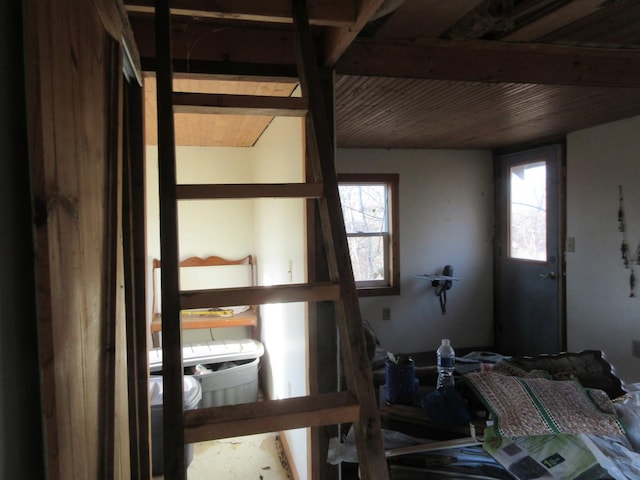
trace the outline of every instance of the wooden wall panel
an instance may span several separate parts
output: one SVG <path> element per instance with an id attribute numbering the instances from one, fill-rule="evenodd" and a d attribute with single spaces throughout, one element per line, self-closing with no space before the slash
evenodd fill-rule
<path id="1" fill-rule="evenodd" d="M 128 433 L 126 399 L 108 399 L 105 387 L 106 358 L 110 346 L 105 343 L 109 309 L 113 312 L 118 340 L 112 346 L 117 381 L 111 390 L 126 396 L 125 350 L 122 339 L 123 312 L 121 250 L 115 247 L 116 267 L 111 277 L 106 273 L 109 223 L 114 221 L 107 215 L 108 155 L 118 151 L 119 145 L 109 144 L 109 39 L 102 21 L 110 15 L 96 11 L 96 3 L 61 0 L 29 1 L 25 1 L 27 41 L 27 87 L 33 192 L 36 209 L 36 272 L 37 276 L 44 419 L 47 435 L 45 445 L 49 478 L 55 480 L 100 478 L 125 477 L 122 472 L 128 472 L 128 441 L 122 436 L 106 450 L 117 458 L 117 466 L 106 463 L 114 460 L 104 453 L 105 443 L 115 441 L 104 431 L 110 423 L 121 436 Z M 119 236 L 118 227 L 112 225 L 111 241 Z M 116 306 L 105 295 L 111 290 Z"/>

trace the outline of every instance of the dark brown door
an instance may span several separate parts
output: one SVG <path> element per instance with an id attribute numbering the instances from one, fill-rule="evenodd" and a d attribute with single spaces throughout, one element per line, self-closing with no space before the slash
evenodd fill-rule
<path id="1" fill-rule="evenodd" d="M 495 160 L 496 184 L 496 249 L 495 253 L 496 345 L 498 352 L 511 355 L 534 355 L 544 353 L 556 353 L 566 349 L 564 310 L 564 263 L 562 253 L 562 244 L 564 209 L 563 149 L 560 144 L 526 151 L 497 156 Z"/>

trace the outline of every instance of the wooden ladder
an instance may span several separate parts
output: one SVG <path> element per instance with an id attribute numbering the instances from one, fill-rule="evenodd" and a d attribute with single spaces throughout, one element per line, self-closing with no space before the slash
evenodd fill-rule
<path id="1" fill-rule="evenodd" d="M 186 479 L 184 445 L 193 442 L 298 428 L 350 423 L 354 424 L 361 479 L 387 479 L 388 473 L 380 427 L 380 422 L 369 362 L 366 355 L 363 329 L 352 271 L 335 172 L 333 144 L 306 7 L 305 0 L 293 0 L 292 11 L 296 42 L 296 60 L 303 98 L 233 96 L 173 92 L 169 0 L 157 0 L 156 5 L 156 28 L 158 147 L 160 202 L 160 225 L 162 269 L 161 276 L 163 322 L 164 422 L 164 451 L 165 479 Z M 271 303 L 328 301 L 334 302 L 347 387 L 347 391 L 309 396 L 183 411 L 183 376 L 180 310 L 228 305 L 257 305 Z M 177 200 L 224 198 L 257 198 L 261 197 L 317 198 L 330 278 L 328 282 L 179 292 L 179 267 Z M 299 184 L 177 185 L 173 112 L 178 111 L 229 111 L 251 113 L 258 111 L 273 115 L 305 115 L 307 124 L 307 156 L 312 167 L 313 182 Z"/>

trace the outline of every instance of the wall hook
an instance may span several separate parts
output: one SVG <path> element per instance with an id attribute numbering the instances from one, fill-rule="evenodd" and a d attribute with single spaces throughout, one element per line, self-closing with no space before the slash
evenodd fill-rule
<path id="1" fill-rule="evenodd" d="M 443 269 L 441 275 L 429 275 L 425 274 L 421 275 L 414 275 L 414 277 L 430 280 L 436 296 L 438 296 L 441 308 L 442 314 L 446 315 L 447 291 L 452 287 L 453 281 L 460 280 L 452 276 L 453 272 L 453 267 L 450 265 L 446 265 Z"/>

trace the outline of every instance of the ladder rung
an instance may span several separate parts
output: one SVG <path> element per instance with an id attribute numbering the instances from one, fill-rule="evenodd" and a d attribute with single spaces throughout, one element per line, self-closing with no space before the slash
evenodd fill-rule
<path id="1" fill-rule="evenodd" d="M 318 198 L 323 196 L 323 183 L 291 183 L 289 184 L 207 184 L 177 185 L 176 190 L 177 199 L 181 200 L 204 199 L 251 198 L 273 198 L 277 197 L 286 198 Z"/>
<path id="2" fill-rule="evenodd" d="M 294 284 L 213 289 L 207 290 L 188 290 L 180 291 L 181 309 L 191 309 L 215 307 L 234 305 L 259 305 L 273 303 L 311 302 L 324 301 L 332 301 L 340 299 L 340 284 L 336 282 L 324 282 L 313 284 Z"/>
<path id="3" fill-rule="evenodd" d="M 308 108 L 308 99 L 300 97 L 287 97 L 219 94 L 195 93 L 173 92 L 174 113 L 245 115 L 284 116 L 302 117 L 306 115 Z"/>
<path id="4" fill-rule="evenodd" d="M 319 395 L 232 405 L 189 410 L 184 412 L 185 428 L 185 443 L 190 443 L 260 433 L 279 431 L 305 427 L 313 427 L 354 422 L 359 418 L 360 408 L 356 398 L 350 392 L 340 392 Z"/>

